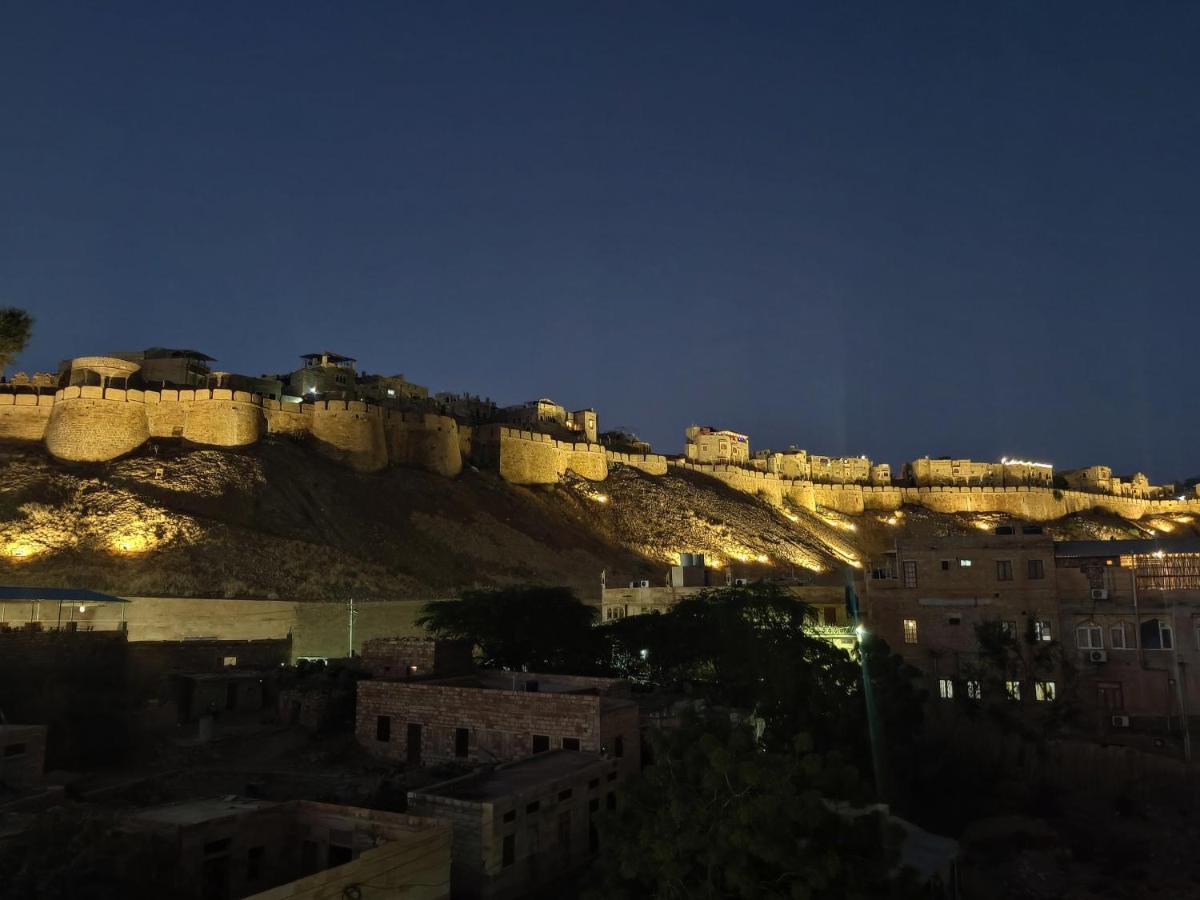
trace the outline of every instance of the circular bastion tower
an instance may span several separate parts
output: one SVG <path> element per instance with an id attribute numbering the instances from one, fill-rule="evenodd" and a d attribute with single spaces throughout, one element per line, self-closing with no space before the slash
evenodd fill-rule
<path id="1" fill-rule="evenodd" d="M 229 373 L 218 372 L 208 375 L 209 387 L 195 390 L 195 399 L 188 409 L 183 432 L 184 439 L 195 444 L 222 447 L 246 446 L 257 442 L 265 431 L 265 419 L 261 398 L 245 392 L 232 390 L 227 387 Z"/>
<path id="2" fill-rule="evenodd" d="M 108 461 L 130 452 L 148 440 L 149 432 L 143 392 L 139 389 L 129 387 L 129 379 L 141 369 L 136 363 L 110 357 L 82 357 L 71 360 L 69 384 L 57 391 L 45 435 L 46 447 L 51 454 L 60 460 L 86 462 Z"/>

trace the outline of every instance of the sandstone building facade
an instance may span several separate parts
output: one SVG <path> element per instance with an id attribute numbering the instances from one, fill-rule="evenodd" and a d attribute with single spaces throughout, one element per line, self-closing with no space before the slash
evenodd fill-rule
<path id="1" fill-rule="evenodd" d="M 370 680 L 359 682 L 356 733 L 359 744 L 372 754 L 412 765 L 457 761 L 476 764 L 496 764 L 558 749 L 587 751 L 615 758 L 623 772 L 635 773 L 640 769 L 639 716 L 626 682 L 610 679 L 480 670 L 470 675 L 424 681 Z"/>

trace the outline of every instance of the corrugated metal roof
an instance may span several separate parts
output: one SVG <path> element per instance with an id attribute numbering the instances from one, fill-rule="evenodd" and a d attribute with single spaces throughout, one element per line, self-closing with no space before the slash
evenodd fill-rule
<path id="1" fill-rule="evenodd" d="M 57 601 L 81 603 L 127 603 L 131 601 L 117 597 L 83 589 L 20 586 L 12 587 L 0 586 L 0 602 L 23 601 Z"/>
<path id="2" fill-rule="evenodd" d="M 1055 542 L 1055 556 L 1061 558 L 1090 557 L 1113 557 L 1123 555 L 1148 554 L 1160 551 L 1167 553 L 1200 553 L 1200 537 L 1189 536 L 1172 538 L 1150 539 L 1070 541 Z"/>

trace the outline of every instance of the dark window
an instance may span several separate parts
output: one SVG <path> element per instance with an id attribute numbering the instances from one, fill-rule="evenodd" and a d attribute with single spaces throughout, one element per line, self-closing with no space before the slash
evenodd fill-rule
<path id="1" fill-rule="evenodd" d="M 609 810 L 614 810 L 617 808 L 616 793 L 612 791 L 607 793 L 606 800 L 606 808 Z"/>
<path id="2" fill-rule="evenodd" d="M 408 723 L 406 731 L 406 755 L 407 763 L 418 767 L 421 763 L 422 741 L 422 726 L 418 723 Z"/>
<path id="3" fill-rule="evenodd" d="M 306 875 L 316 872 L 317 868 L 317 845 L 314 841 L 306 840 L 302 842 L 301 851 L 301 873 Z"/>
<path id="4" fill-rule="evenodd" d="M 247 854 L 247 879 L 253 881 L 260 877 L 262 868 L 262 862 L 264 854 L 264 848 L 260 846 L 249 848 Z"/>
<path id="5" fill-rule="evenodd" d="M 1140 628 L 1140 634 L 1141 646 L 1145 649 L 1168 650 L 1173 648 L 1173 636 L 1169 621 L 1156 619 L 1150 619 L 1141 623 Z"/>
<path id="6" fill-rule="evenodd" d="M 607 781 L 611 782 L 616 780 L 617 776 L 617 772 L 612 772 L 607 775 Z"/>
<path id="7" fill-rule="evenodd" d="M 6 758 L 10 758 L 24 755 L 28 746 L 24 743 L 15 743 L 7 745 L 3 748 L 3 756 Z"/>
<path id="8" fill-rule="evenodd" d="M 455 733 L 455 757 L 466 758 L 469 754 L 469 745 L 470 733 L 468 728 L 456 728 Z"/>
<path id="9" fill-rule="evenodd" d="M 503 818 L 503 822 L 507 823 L 515 821 L 516 815 L 516 810 L 510 810 L 504 814 Z"/>
<path id="10" fill-rule="evenodd" d="M 913 560 L 907 560 L 903 562 L 903 588 L 916 588 L 918 585 L 917 572 L 917 563 Z"/>
<path id="11" fill-rule="evenodd" d="M 535 680 L 525 682 L 525 692 L 539 692 L 539 682 Z"/>
<path id="12" fill-rule="evenodd" d="M 595 812 L 599 810 L 600 803 L 599 798 L 594 798 L 589 801 L 589 812 Z"/>
<path id="13" fill-rule="evenodd" d="M 376 737 L 377 741 L 386 742 L 390 741 L 390 732 L 391 716 L 377 716 Z"/>
<path id="14" fill-rule="evenodd" d="M 589 789 L 594 789 L 598 787 L 601 781 L 597 778 L 590 780 L 588 785 Z"/>
<path id="15" fill-rule="evenodd" d="M 227 838 L 209 842 L 204 844 L 203 851 L 205 855 L 221 852 L 226 850 L 230 847 L 231 839 Z"/>
<path id="16" fill-rule="evenodd" d="M 1022 533 L 1026 535 L 1039 535 L 1045 533 L 1041 525 L 1026 525 L 1022 527 Z"/>
<path id="17" fill-rule="evenodd" d="M 331 844 L 328 849 L 327 860 L 327 867 L 332 868 L 346 864 L 352 861 L 353 857 L 352 848 L 344 846 Z"/>
<path id="18" fill-rule="evenodd" d="M 537 812 L 540 808 L 540 801 L 535 801 L 528 804 L 526 808 L 526 813 L 531 814 Z"/>
<path id="19" fill-rule="evenodd" d="M 508 867 L 515 863 L 515 834 L 504 835 L 503 841 L 502 854 L 502 867 Z"/>
<path id="20" fill-rule="evenodd" d="M 624 744 L 622 736 L 617 736 L 614 741 L 614 755 L 618 758 L 622 758 L 624 754 Z"/>
<path id="21" fill-rule="evenodd" d="M 995 535 L 1015 535 L 1015 530 L 1013 526 L 997 526 L 994 530 Z"/>
<path id="22" fill-rule="evenodd" d="M 1044 562 L 1040 559 L 1031 559 L 1027 560 L 1028 574 L 1028 579 L 1036 580 L 1044 578 Z"/>
<path id="23" fill-rule="evenodd" d="M 546 752 L 550 749 L 550 740 L 549 736 L 543 735 L 532 735 L 532 753 L 536 754 Z"/>
<path id="24" fill-rule="evenodd" d="M 563 750 L 574 751 L 580 751 L 580 740 L 577 738 L 567 738 L 563 737 L 561 744 Z"/>
<path id="25" fill-rule="evenodd" d="M 950 568 L 950 561 L 946 560 L 941 560 L 941 569 L 944 571 L 948 571 Z"/>
<path id="26" fill-rule="evenodd" d="M 948 624 L 952 626 L 957 626 L 961 624 L 961 616 L 949 616 L 948 619 Z"/>
<path id="27" fill-rule="evenodd" d="M 573 793 L 571 789 L 566 789 L 559 792 L 558 797 L 559 801 L 563 801 L 571 798 L 572 794 Z"/>
<path id="28" fill-rule="evenodd" d="M 563 850 L 569 852 L 571 843 L 571 815 L 570 810 L 559 814 L 558 821 L 558 842 Z"/>
<path id="29" fill-rule="evenodd" d="M 834 607 L 824 607 L 822 610 L 822 616 L 823 624 L 830 626 L 835 626 L 837 623 L 837 609 Z"/>
<path id="30" fill-rule="evenodd" d="M 1004 581 L 1009 581 L 1013 580 L 1013 569 L 1011 560 L 999 560 L 996 562 L 997 572 L 997 580 Z"/>

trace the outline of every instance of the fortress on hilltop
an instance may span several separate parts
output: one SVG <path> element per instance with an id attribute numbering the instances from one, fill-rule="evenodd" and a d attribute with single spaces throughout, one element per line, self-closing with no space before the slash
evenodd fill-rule
<path id="1" fill-rule="evenodd" d="M 302 365 L 288 374 L 249 376 L 211 370 L 212 358 L 195 350 L 154 349 L 78 358 L 61 363 L 58 374 L 17 375 L 0 387 L 0 439 L 43 443 L 51 456 L 69 463 L 106 462 L 132 452 L 151 441 L 175 439 L 196 446 L 235 448 L 254 444 L 269 434 L 305 439 L 330 458 L 364 473 L 396 465 L 415 466 L 446 477 L 456 477 L 469 462 L 517 485 L 555 485 L 569 473 L 590 481 L 604 481 L 613 465 L 629 466 L 655 477 L 672 470 L 700 473 L 782 509 L 831 510 L 848 515 L 895 511 L 908 504 L 948 513 L 999 513 L 1040 521 L 1098 508 L 1129 519 L 1200 512 L 1200 487 L 1178 494 L 1174 485 L 1152 485 L 1143 473 L 1121 478 L 1102 465 L 1056 473 L 1048 463 L 1011 459 L 988 463 L 948 457 L 910 461 L 895 478 L 890 466 L 862 456 L 824 457 L 796 448 L 751 452 L 749 435 L 705 426 L 689 426 L 683 456 L 657 455 L 634 436 L 618 431 L 601 433 L 595 409 L 570 410 L 546 398 L 501 408 L 488 399 L 468 394 L 434 394 L 399 375 L 370 375 L 357 369 L 355 359 L 326 351 L 302 355 Z"/>

